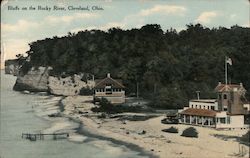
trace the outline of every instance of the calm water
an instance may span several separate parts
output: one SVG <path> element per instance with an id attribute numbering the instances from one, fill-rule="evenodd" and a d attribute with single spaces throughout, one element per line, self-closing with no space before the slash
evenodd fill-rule
<path id="1" fill-rule="evenodd" d="M 66 139 L 53 141 L 55 140 L 47 139 L 42 141 L 38 140 L 34 142 L 27 140 L 21 138 L 22 132 L 41 132 L 45 130 L 50 130 L 52 125 L 62 122 L 62 120 L 58 120 L 50 121 L 36 115 L 40 114 L 37 112 L 41 111 L 40 115 L 42 115 L 41 109 L 31 107 L 42 102 L 40 101 L 46 96 L 42 96 L 33 94 L 25 94 L 18 92 L 13 91 L 12 88 L 16 78 L 10 75 L 5 75 L 1 70 L 1 96 L 0 125 L 0 158 L 113 158 L 117 157 L 122 158 L 142 158 L 137 151 L 132 151 L 124 146 L 111 143 L 111 142 L 100 140 L 93 138 L 89 139 L 92 141 L 82 142 L 73 142 Z M 67 121 L 68 125 L 66 131 L 71 131 L 79 125 L 75 123 Z M 38 105 L 41 107 L 42 105 Z"/>

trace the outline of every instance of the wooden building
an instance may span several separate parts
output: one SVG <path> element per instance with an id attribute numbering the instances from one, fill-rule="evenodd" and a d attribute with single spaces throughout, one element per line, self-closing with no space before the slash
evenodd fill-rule
<path id="1" fill-rule="evenodd" d="M 100 98 L 98 99 L 105 98 L 113 104 L 118 104 L 125 103 L 125 86 L 123 85 L 121 80 L 117 79 L 115 79 L 111 78 L 110 74 L 108 73 L 106 78 L 102 79 L 99 79 L 95 80 L 94 94 L 94 98 Z"/>

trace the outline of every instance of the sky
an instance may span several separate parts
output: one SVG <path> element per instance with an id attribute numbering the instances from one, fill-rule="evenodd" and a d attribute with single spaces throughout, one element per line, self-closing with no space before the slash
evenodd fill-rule
<path id="1" fill-rule="evenodd" d="M 15 54 L 23 54 L 30 49 L 28 44 L 34 41 L 55 36 L 63 36 L 68 34 L 68 32 L 75 33 L 81 30 L 101 29 L 105 31 L 112 27 L 119 27 L 123 29 L 139 28 L 144 25 L 149 24 L 160 24 L 164 32 L 168 29 L 173 28 L 179 31 L 185 29 L 187 24 L 191 24 L 201 23 L 203 26 L 211 28 L 220 26 L 229 28 L 234 25 L 249 27 L 249 9 L 250 5 L 248 0 L 66 0 L 3 0 L 1 3 L 1 53 L 1 61 L 15 58 Z M 88 10 L 72 10 L 72 8 L 88 8 Z M 51 8 L 51 10 L 43 10 L 39 9 L 39 6 L 43 8 Z M 60 8 L 62 9 L 54 9 L 54 7 Z"/>

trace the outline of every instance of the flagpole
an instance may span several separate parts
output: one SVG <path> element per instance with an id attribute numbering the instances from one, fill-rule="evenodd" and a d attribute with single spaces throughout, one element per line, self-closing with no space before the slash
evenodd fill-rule
<path id="1" fill-rule="evenodd" d="M 225 58 L 225 83 L 227 86 L 227 55 Z"/>

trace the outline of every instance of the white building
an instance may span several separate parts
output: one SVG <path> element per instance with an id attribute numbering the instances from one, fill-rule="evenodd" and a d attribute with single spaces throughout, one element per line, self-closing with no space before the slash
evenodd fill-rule
<path id="1" fill-rule="evenodd" d="M 249 125 L 244 125 L 245 118 L 249 112 L 248 105 L 250 104 L 243 104 L 241 98 L 244 98 L 245 90 L 242 84 L 236 85 L 235 84 L 231 85 L 231 84 L 227 85 L 219 83 L 215 89 L 218 95 L 218 99 L 208 99 L 190 100 L 189 107 L 185 107 L 182 111 L 179 112 L 180 119 L 180 123 L 197 125 L 206 126 L 217 128 L 225 128 L 229 129 L 240 128 L 249 128 Z"/>
<path id="2" fill-rule="evenodd" d="M 190 100 L 189 103 L 189 108 L 193 108 L 213 110 L 218 110 L 218 103 L 216 99 L 200 99 L 198 100 Z"/>

